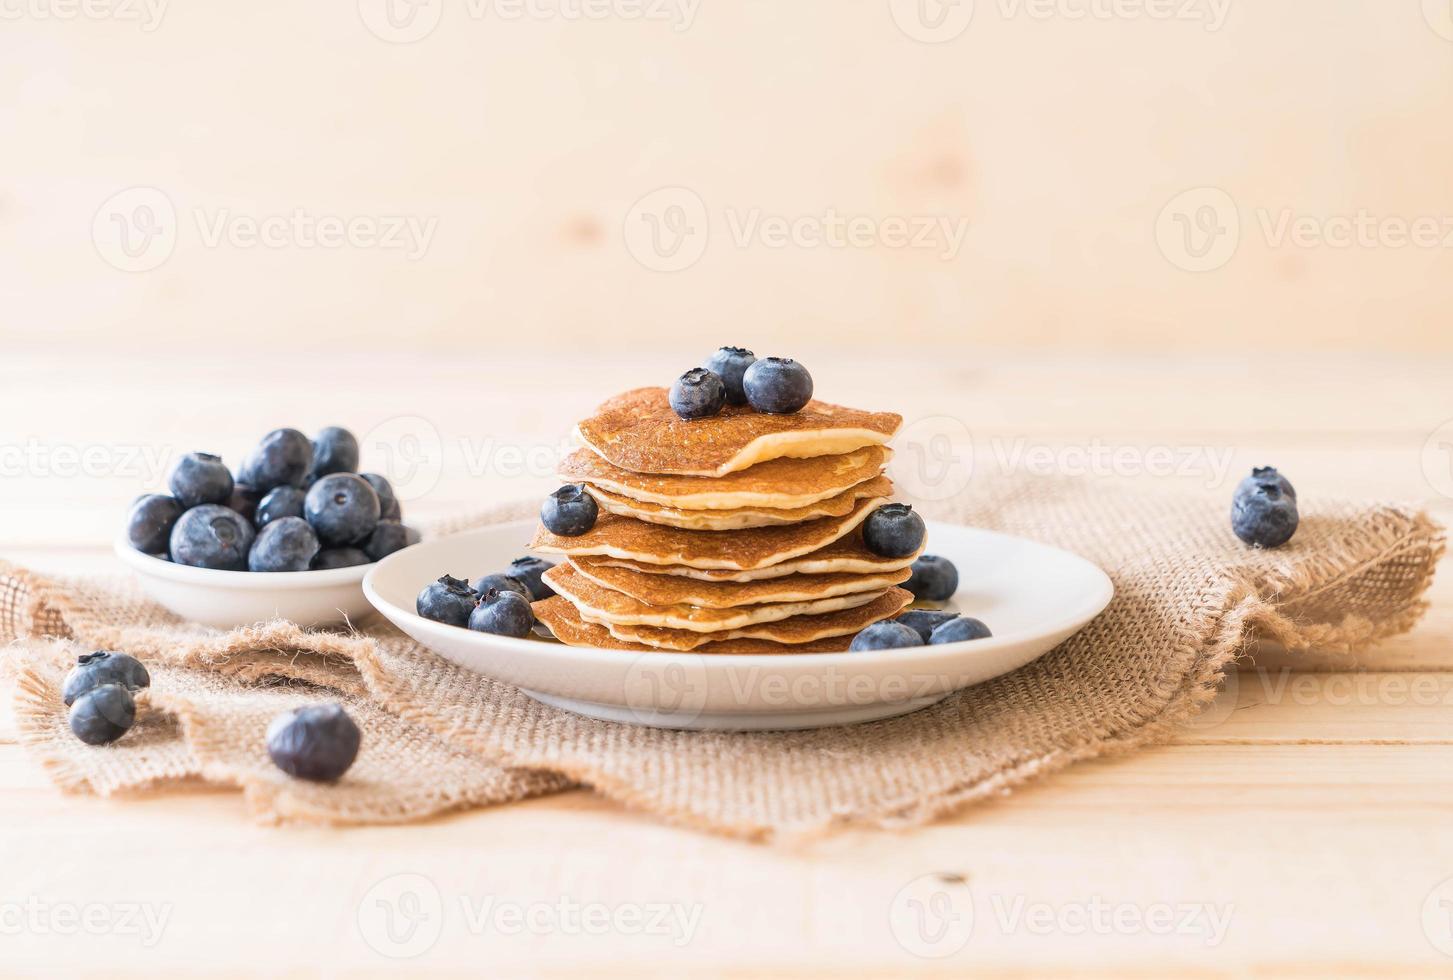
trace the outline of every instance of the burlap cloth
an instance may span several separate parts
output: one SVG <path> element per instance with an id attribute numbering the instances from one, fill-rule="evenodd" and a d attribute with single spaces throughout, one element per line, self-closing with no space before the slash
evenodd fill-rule
<path id="1" fill-rule="evenodd" d="M 448 810 L 512 800 L 583 784 L 612 799 L 681 824 L 747 837 L 811 834 L 837 825 L 900 826 L 917 824 L 1070 764 L 1164 739 L 1212 698 L 1224 669 L 1255 635 L 1269 636 L 1289 648 L 1346 651 L 1410 628 L 1425 608 L 1422 597 L 1444 546 L 1442 528 L 1414 508 L 1304 500 L 1302 526 L 1289 546 L 1269 552 L 1247 549 L 1230 532 L 1226 501 L 1111 489 L 1090 481 L 1014 479 L 943 505 L 921 505 L 933 516 L 1022 535 L 1068 548 L 1101 564 L 1113 578 L 1117 595 L 1107 611 L 1081 633 L 1029 666 L 896 720 L 802 732 L 692 733 L 627 726 L 579 718 L 441 660 L 374 617 L 354 632 L 306 632 L 283 622 L 223 633 L 186 625 L 147 601 L 128 581 L 49 580 L 11 566 L 0 567 L 0 638 L 19 638 L 4 650 L 22 739 L 59 787 L 104 794 L 200 783 L 236 785 L 259 818 L 328 822 L 414 821 Z M 60 680 L 77 653 L 103 648 L 129 651 L 147 662 L 154 678 L 136 729 L 110 748 L 90 748 L 71 737 L 58 693 Z M 322 697 L 341 698 L 365 733 L 358 763 L 339 784 L 320 786 L 290 780 L 269 764 L 263 746 L 265 725 L 285 706 Z M 532 500 L 437 529 L 435 533 L 526 515 L 537 507 Z"/>

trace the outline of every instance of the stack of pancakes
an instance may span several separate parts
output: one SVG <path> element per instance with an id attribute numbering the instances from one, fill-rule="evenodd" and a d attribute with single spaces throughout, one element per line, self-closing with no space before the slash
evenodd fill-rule
<path id="1" fill-rule="evenodd" d="M 884 445 L 902 423 L 897 414 L 863 412 L 815 401 L 790 416 L 761 413 L 746 406 L 728 406 L 717 416 L 687 421 L 674 415 L 665 388 L 643 388 L 612 398 L 578 426 L 576 436 L 585 446 L 563 461 L 560 476 L 583 485 L 600 506 L 597 524 L 583 535 L 564 537 L 539 527 L 530 549 L 569 557 L 543 576 L 558 595 L 534 604 L 535 613 L 564 643 L 617 649 L 742 653 L 817 652 L 846 649 L 853 635 L 873 622 L 896 615 L 913 597 L 897 585 L 909 578 L 915 555 L 884 559 L 863 545 L 860 524 L 892 495 L 892 484 L 882 470 L 891 453 Z"/>

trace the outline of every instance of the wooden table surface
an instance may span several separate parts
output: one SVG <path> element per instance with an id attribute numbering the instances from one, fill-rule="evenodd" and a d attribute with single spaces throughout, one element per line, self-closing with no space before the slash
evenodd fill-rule
<path id="1" fill-rule="evenodd" d="M 7 705 L 0 724 L 0 973 L 446 972 L 480 974 L 676 974 L 689 965 L 739 973 L 896 974 L 910 968 L 984 974 L 1450 974 L 1453 963 L 1453 585 L 1445 569 L 1419 628 L 1353 658 L 1258 650 L 1205 715 L 1169 745 L 1081 766 L 913 833 L 844 833 L 815 844 L 772 849 L 674 828 L 579 791 L 409 826 L 330 829 L 255 826 L 234 791 L 211 789 L 107 800 L 59 794 L 18 745 Z M 421 521 L 552 486 L 548 463 L 572 421 L 607 392 L 672 376 L 683 366 L 653 354 L 585 364 L 553 351 L 547 361 L 494 361 L 478 348 L 458 357 L 342 356 L 320 368 L 244 350 L 207 358 L 15 351 L 0 364 L 0 556 L 56 572 L 115 571 L 107 546 L 132 495 L 158 486 L 165 468 L 156 451 L 219 450 L 232 462 L 267 428 L 341 423 L 395 445 L 414 463 L 407 516 Z M 910 423 L 962 432 L 978 481 L 1016 460 L 1225 497 L 1251 464 L 1279 464 L 1304 495 L 1372 496 L 1420 501 L 1445 520 L 1453 513 L 1453 379 L 1448 361 L 1367 357 L 1128 361 L 988 355 L 972 364 L 843 355 L 804 351 L 823 397 L 901 411 Z"/>

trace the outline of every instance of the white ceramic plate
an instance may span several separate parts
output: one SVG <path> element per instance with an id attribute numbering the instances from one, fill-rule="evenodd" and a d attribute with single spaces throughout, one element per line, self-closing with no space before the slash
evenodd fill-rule
<path id="1" fill-rule="evenodd" d="M 409 636 L 454 663 L 516 686 L 541 702 L 589 716 L 612 721 L 675 728 L 731 730 L 802 729 L 888 718 L 923 708 L 958 690 L 1014 670 L 1055 647 L 1105 609 L 1114 590 L 1103 570 L 1074 554 L 1023 539 L 983 530 L 929 522 L 929 552 L 949 557 L 960 570 L 960 585 L 950 607 L 983 620 L 995 635 L 981 640 L 876 652 L 781 655 L 713 655 L 655 652 L 641 654 L 490 635 L 427 620 L 415 613 L 415 598 L 422 588 L 445 573 L 468 579 L 501 570 L 523 553 L 534 522 L 520 522 L 432 540 L 391 555 L 372 567 L 362 586 L 370 602 Z"/>
<path id="2" fill-rule="evenodd" d="M 123 536 L 115 541 L 114 552 L 127 566 L 137 572 L 147 596 L 184 619 L 220 628 L 244 626 L 280 617 L 305 626 L 337 625 L 373 612 L 360 584 L 373 564 L 314 571 L 263 573 L 218 570 L 182 565 L 139 552 Z"/>

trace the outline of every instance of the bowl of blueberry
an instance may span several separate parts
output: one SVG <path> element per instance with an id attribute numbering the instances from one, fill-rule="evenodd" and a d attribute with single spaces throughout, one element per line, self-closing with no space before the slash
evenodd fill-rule
<path id="1" fill-rule="evenodd" d="M 348 430 L 329 426 L 310 439 L 296 428 L 270 431 L 233 473 L 217 454 L 190 452 L 177 461 L 168 480 L 168 492 L 142 495 L 131 505 L 126 528 L 114 547 L 119 558 L 138 575 L 150 598 L 182 618 L 224 629 L 282 617 L 308 627 L 341 623 L 372 611 L 360 585 L 371 564 L 420 540 L 418 532 L 402 523 L 401 507 L 387 478 L 374 473 L 359 473 L 359 443 Z"/>

